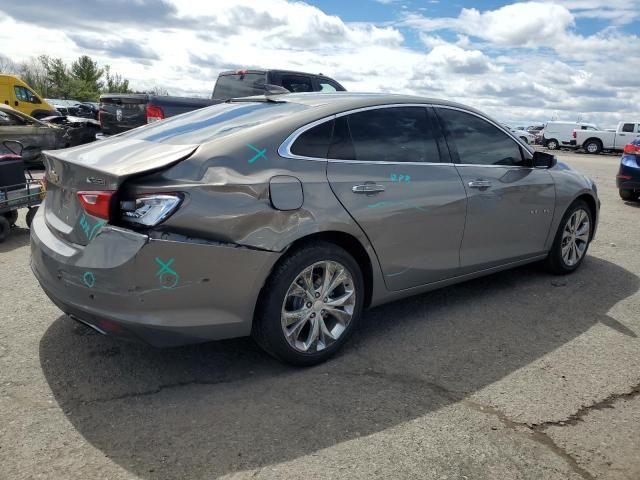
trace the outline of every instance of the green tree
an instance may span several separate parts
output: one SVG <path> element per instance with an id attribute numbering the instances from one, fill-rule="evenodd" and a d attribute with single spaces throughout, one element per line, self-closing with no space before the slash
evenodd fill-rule
<path id="1" fill-rule="evenodd" d="M 104 84 L 101 80 L 104 74 L 104 69 L 98 67 L 97 61 L 92 60 L 89 56 L 84 55 L 79 57 L 77 61 L 73 62 L 71 66 L 71 74 L 74 79 L 82 83 L 87 90 L 98 92 L 101 90 Z"/>
<path id="2" fill-rule="evenodd" d="M 106 85 L 103 91 L 105 93 L 130 93 L 129 82 L 127 79 L 123 79 L 119 74 L 111 74 L 110 68 L 109 64 L 104 67 L 106 81 Z"/>

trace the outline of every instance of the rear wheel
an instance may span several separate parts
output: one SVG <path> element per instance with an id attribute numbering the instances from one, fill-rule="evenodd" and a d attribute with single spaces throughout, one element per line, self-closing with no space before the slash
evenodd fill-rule
<path id="1" fill-rule="evenodd" d="M 291 364 L 305 366 L 321 363 L 337 352 L 344 344 L 356 326 L 362 313 L 364 296 L 364 281 L 358 264 L 348 252 L 336 245 L 326 242 L 315 242 L 293 252 L 276 267 L 264 286 L 256 313 L 252 335 L 261 347 L 276 358 Z"/>
<path id="2" fill-rule="evenodd" d="M 549 270 L 554 273 L 559 275 L 571 273 L 578 268 L 584 259 L 590 242 L 593 228 L 593 221 L 589 207 L 583 200 L 576 200 L 567 210 L 563 217 L 555 237 L 553 244 L 546 262 Z"/>
<path id="3" fill-rule="evenodd" d="M 11 226 L 9 222 L 5 216 L 1 215 L 0 216 L 0 243 L 4 242 L 9 234 Z"/>
<path id="4" fill-rule="evenodd" d="M 601 152 L 602 150 L 602 144 L 600 141 L 596 140 L 588 140 L 584 145 L 584 150 L 588 153 L 593 154 L 597 154 Z"/>
<path id="5" fill-rule="evenodd" d="M 9 221 L 10 225 L 10 226 L 14 226 L 16 224 L 18 217 L 18 211 L 16 210 L 11 210 L 13 211 L 5 212 L 4 217 Z"/>
<path id="6" fill-rule="evenodd" d="M 558 141 L 555 139 L 548 139 L 546 143 L 546 147 L 551 150 L 555 150 L 558 149 L 559 145 Z"/>
<path id="7" fill-rule="evenodd" d="M 38 208 L 37 205 L 36 207 L 32 207 L 28 209 L 28 211 L 26 215 L 26 222 L 28 227 L 31 228 L 31 225 L 34 217 L 37 212 Z"/>
<path id="8" fill-rule="evenodd" d="M 634 190 L 628 189 L 619 189 L 619 194 L 622 200 L 629 201 L 635 200 L 638 196 L 639 195 L 634 192 Z"/>

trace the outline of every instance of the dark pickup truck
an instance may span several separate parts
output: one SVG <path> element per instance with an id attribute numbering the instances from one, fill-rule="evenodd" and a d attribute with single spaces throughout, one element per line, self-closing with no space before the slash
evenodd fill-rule
<path id="1" fill-rule="evenodd" d="M 153 95 L 149 94 L 105 94 L 100 97 L 99 116 L 103 135 L 113 135 L 148 123 L 236 98 L 273 93 L 292 92 L 326 92 L 345 91 L 344 87 L 334 80 L 321 74 L 314 74 L 283 70 L 238 70 L 219 73 L 211 99 Z"/>

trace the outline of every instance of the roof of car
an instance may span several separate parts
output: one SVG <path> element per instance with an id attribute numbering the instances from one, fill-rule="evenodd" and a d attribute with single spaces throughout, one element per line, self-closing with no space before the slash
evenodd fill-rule
<path id="1" fill-rule="evenodd" d="M 486 116 L 487 115 L 469 106 L 446 100 L 409 95 L 381 93 L 335 92 L 308 92 L 306 93 L 296 93 L 272 95 L 270 99 L 276 101 L 296 103 L 313 107 L 319 107 L 323 106 L 332 107 L 337 111 L 380 105 L 399 104 L 423 104 L 440 105 L 461 108 Z M 264 96 L 255 96 L 256 99 L 264 99 Z M 253 97 L 248 97 L 243 100 L 248 100 Z"/>

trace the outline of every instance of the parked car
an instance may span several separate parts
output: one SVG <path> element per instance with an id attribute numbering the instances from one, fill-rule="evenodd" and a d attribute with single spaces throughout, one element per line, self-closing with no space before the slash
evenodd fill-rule
<path id="1" fill-rule="evenodd" d="M 531 125 L 526 128 L 526 130 L 530 133 L 535 135 L 536 134 L 543 130 L 544 126 L 545 125 Z"/>
<path id="2" fill-rule="evenodd" d="M 574 136 L 576 144 L 584 149 L 586 153 L 597 154 L 604 150 L 619 151 L 623 150 L 624 146 L 635 139 L 640 137 L 640 122 L 627 122 L 620 122 L 614 131 L 608 130 L 600 130 L 576 131 Z"/>
<path id="3" fill-rule="evenodd" d="M 282 70 L 236 70 L 219 73 L 211 99 L 151 95 L 147 94 L 105 94 L 100 97 L 99 119 L 103 130 L 103 135 L 110 135 L 118 133 L 179 114 L 208 106 L 234 98 L 270 93 L 319 91 L 326 92 L 345 91 L 344 87 L 334 80 L 321 74 L 317 75 L 308 73 Z"/>
<path id="4" fill-rule="evenodd" d="M 579 129 L 588 130 L 597 130 L 597 126 L 589 123 L 557 121 L 550 121 L 545 124 L 543 131 L 543 145 L 552 151 L 561 147 L 576 148 L 576 142 L 573 136 L 573 130 Z"/>
<path id="5" fill-rule="evenodd" d="M 3 104 L 11 107 L 34 118 L 41 118 L 45 116 L 49 116 L 57 113 L 55 108 L 43 99 L 28 85 L 15 75 L 0 75 L 0 100 Z"/>
<path id="6" fill-rule="evenodd" d="M 47 117 L 40 120 L 36 119 L 5 105 L 0 105 L 0 140 L 19 141 L 24 147 L 21 154 L 23 162 L 30 168 L 43 168 L 41 155 L 42 150 L 59 149 L 86 143 L 95 139 L 95 134 L 99 129 L 99 125 L 96 121 L 80 118 L 61 116 Z M 86 124 L 93 121 L 91 125 Z"/>
<path id="7" fill-rule="evenodd" d="M 580 267 L 597 226 L 599 203 L 594 182 L 545 153 L 533 151 L 510 132 L 479 111 L 460 104 L 418 97 L 381 94 L 307 94 L 237 99 L 158 122 L 97 143 L 46 154 L 48 192 L 44 208 L 35 217 L 31 229 L 32 270 L 47 294 L 64 312 L 102 333 L 140 339 L 159 347 L 250 335 L 268 352 L 287 362 L 306 365 L 324 361 L 341 348 L 362 317 L 362 309 L 522 264 L 544 260 L 552 272 L 565 275 Z"/>
<path id="8" fill-rule="evenodd" d="M 619 169 L 616 179 L 616 185 L 619 190 L 619 194 L 622 199 L 627 201 L 636 200 L 640 197 L 640 138 L 637 138 L 624 147 Z"/>
<path id="9" fill-rule="evenodd" d="M 522 128 L 516 128 L 510 127 L 507 125 L 503 125 L 507 128 L 516 136 L 520 139 L 527 144 L 535 144 L 535 135 L 528 132 Z"/>

